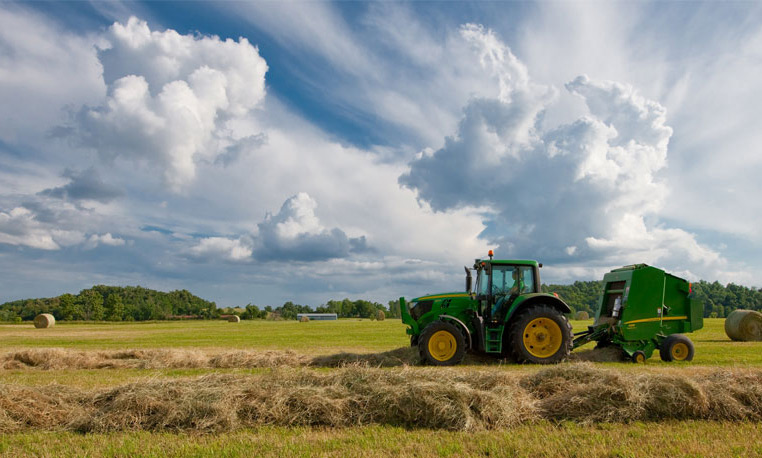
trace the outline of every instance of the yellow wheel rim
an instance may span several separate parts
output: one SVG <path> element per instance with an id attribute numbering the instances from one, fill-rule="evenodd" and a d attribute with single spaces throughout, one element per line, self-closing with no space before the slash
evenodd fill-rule
<path id="1" fill-rule="evenodd" d="M 682 342 L 678 342 L 673 345 L 670 350 L 672 358 L 677 361 L 681 361 L 685 360 L 688 356 L 689 350 L 687 345 Z"/>
<path id="2" fill-rule="evenodd" d="M 523 343 L 526 350 L 532 355 L 539 358 L 545 358 L 553 356 L 560 348 L 562 343 L 563 338 L 561 328 L 556 322 L 551 319 L 542 317 L 534 319 L 527 324 L 523 333 Z"/>
<path id="3" fill-rule="evenodd" d="M 640 353 L 636 355 L 635 360 L 636 363 L 645 363 L 645 361 L 646 359 L 644 354 L 640 354 Z"/>
<path id="4" fill-rule="evenodd" d="M 457 350 L 457 342 L 454 336 L 450 332 L 443 330 L 433 333 L 428 342 L 428 348 L 429 352 L 433 358 L 439 361 L 447 361 L 453 357 Z"/>

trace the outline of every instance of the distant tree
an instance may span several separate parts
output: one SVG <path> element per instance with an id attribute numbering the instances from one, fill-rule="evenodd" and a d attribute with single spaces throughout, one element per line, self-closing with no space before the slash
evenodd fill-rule
<path id="1" fill-rule="evenodd" d="M 106 319 L 109 321 L 122 321 L 125 312 L 124 308 L 124 304 L 122 298 L 118 294 L 112 293 L 107 296 L 105 307 L 106 311 Z"/>
<path id="2" fill-rule="evenodd" d="M 401 318 L 400 302 L 398 298 L 397 300 L 389 301 L 388 304 L 388 308 L 389 312 L 388 317 L 393 318 Z"/>
<path id="3" fill-rule="evenodd" d="M 97 321 L 98 320 L 102 320 L 104 315 L 105 310 L 103 306 L 103 296 L 96 291 L 92 290 L 86 290 L 80 293 L 80 299 L 84 313 L 84 319 Z"/>
<path id="4" fill-rule="evenodd" d="M 258 306 L 251 304 L 247 304 L 244 311 L 241 315 L 241 319 L 249 320 L 258 319 L 263 319 L 267 317 L 267 312 L 258 308 Z"/>
<path id="5" fill-rule="evenodd" d="M 71 321 L 84 319 L 84 311 L 81 304 L 74 295 L 68 293 L 61 296 L 59 302 L 59 311 L 58 315 L 62 320 Z"/>

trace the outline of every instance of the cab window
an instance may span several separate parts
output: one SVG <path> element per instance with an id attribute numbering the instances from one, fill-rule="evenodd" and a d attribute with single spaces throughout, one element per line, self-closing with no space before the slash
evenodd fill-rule
<path id="1" fill-rule="evenodd" d="M 521 266 L 517 268 L 519 271 L 520 285 L 521 289 L 520 294 L 535 293 L 535 283 L 533 273 L 535 272 L 531 266 Z"/>

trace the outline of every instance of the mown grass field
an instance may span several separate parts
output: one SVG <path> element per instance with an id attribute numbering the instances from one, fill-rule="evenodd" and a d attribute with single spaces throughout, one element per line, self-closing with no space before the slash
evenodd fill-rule
<path id="1" fill-rule="evenodd" d="M 362 426 L 345 428 L 305 427 L 265 427 L 213 434 L 135 431 L 129 432 L 86 434 L 56 431 L 35 431 L 0 435 L 0 453 L 6 456 L 288 456 L 366 456 L 370 455 L 439 456 L 479 455 L 503 456 L 762 456 L 762 425 L 752 422 L 670 421 L 651 423 L 581 425 L 570 422 L 558 424 L 544 422 L 498 431 L 457 432 L 440 430 L 409 429 L 387 426 Z M 52 329 L 35 329 L 30 325 L 0 325 L 0 347 L 3 351 L 52 347 L 87 350 L 147 348 L 172 348 L 195 349 L 211 353 L 233 349 L 258 350 L 293 350 L 302 354 L 321 355 L 345 352 L 367 353 L 389 351 L 409 344 L 400 321 L 341 320 L 337 322 L 312 322 L 308 323 L 251 321 L 238 323 L 196 321 L 116 324 L 58 324 Z M 692 363 L 662 363 L 656 354 L 644 367 L 626 363 L 595 363 L 620 370 L 685 372 L 710 371 L 718 367 L 762 368 L 762 343 L 734 343 L 725 336 L 722 319 L 706 319 L 704 329 L 690 335 L 696 346 L 696 356 Z M 185 377 L 224 372 L 241 374 L 260 373 L 269 369 L 196 369 L 176 369 L 0 370 L 2 383 L 35 386 L 57 383 L 83 388 L 107 387 L 145 378 Z M 530 372 L 540 370 L 535 366 L 517 366 L 487 360 L 482 364 L 473 364 L 450 369 L 459 372 L 483 369 Z M 584 329 L 588 322 L 573 322 L 576 331 Z"/>

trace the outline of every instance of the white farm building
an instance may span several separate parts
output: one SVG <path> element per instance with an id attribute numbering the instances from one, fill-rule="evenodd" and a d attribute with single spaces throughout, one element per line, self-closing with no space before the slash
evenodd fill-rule
<path id="1" fill-rule="evenodd" d="M 336 313 L 298 313 L 296 319 L 300 321 L 302 317 L 306 317 L 310 320 L 337 320 L 338 318 Z"/>

